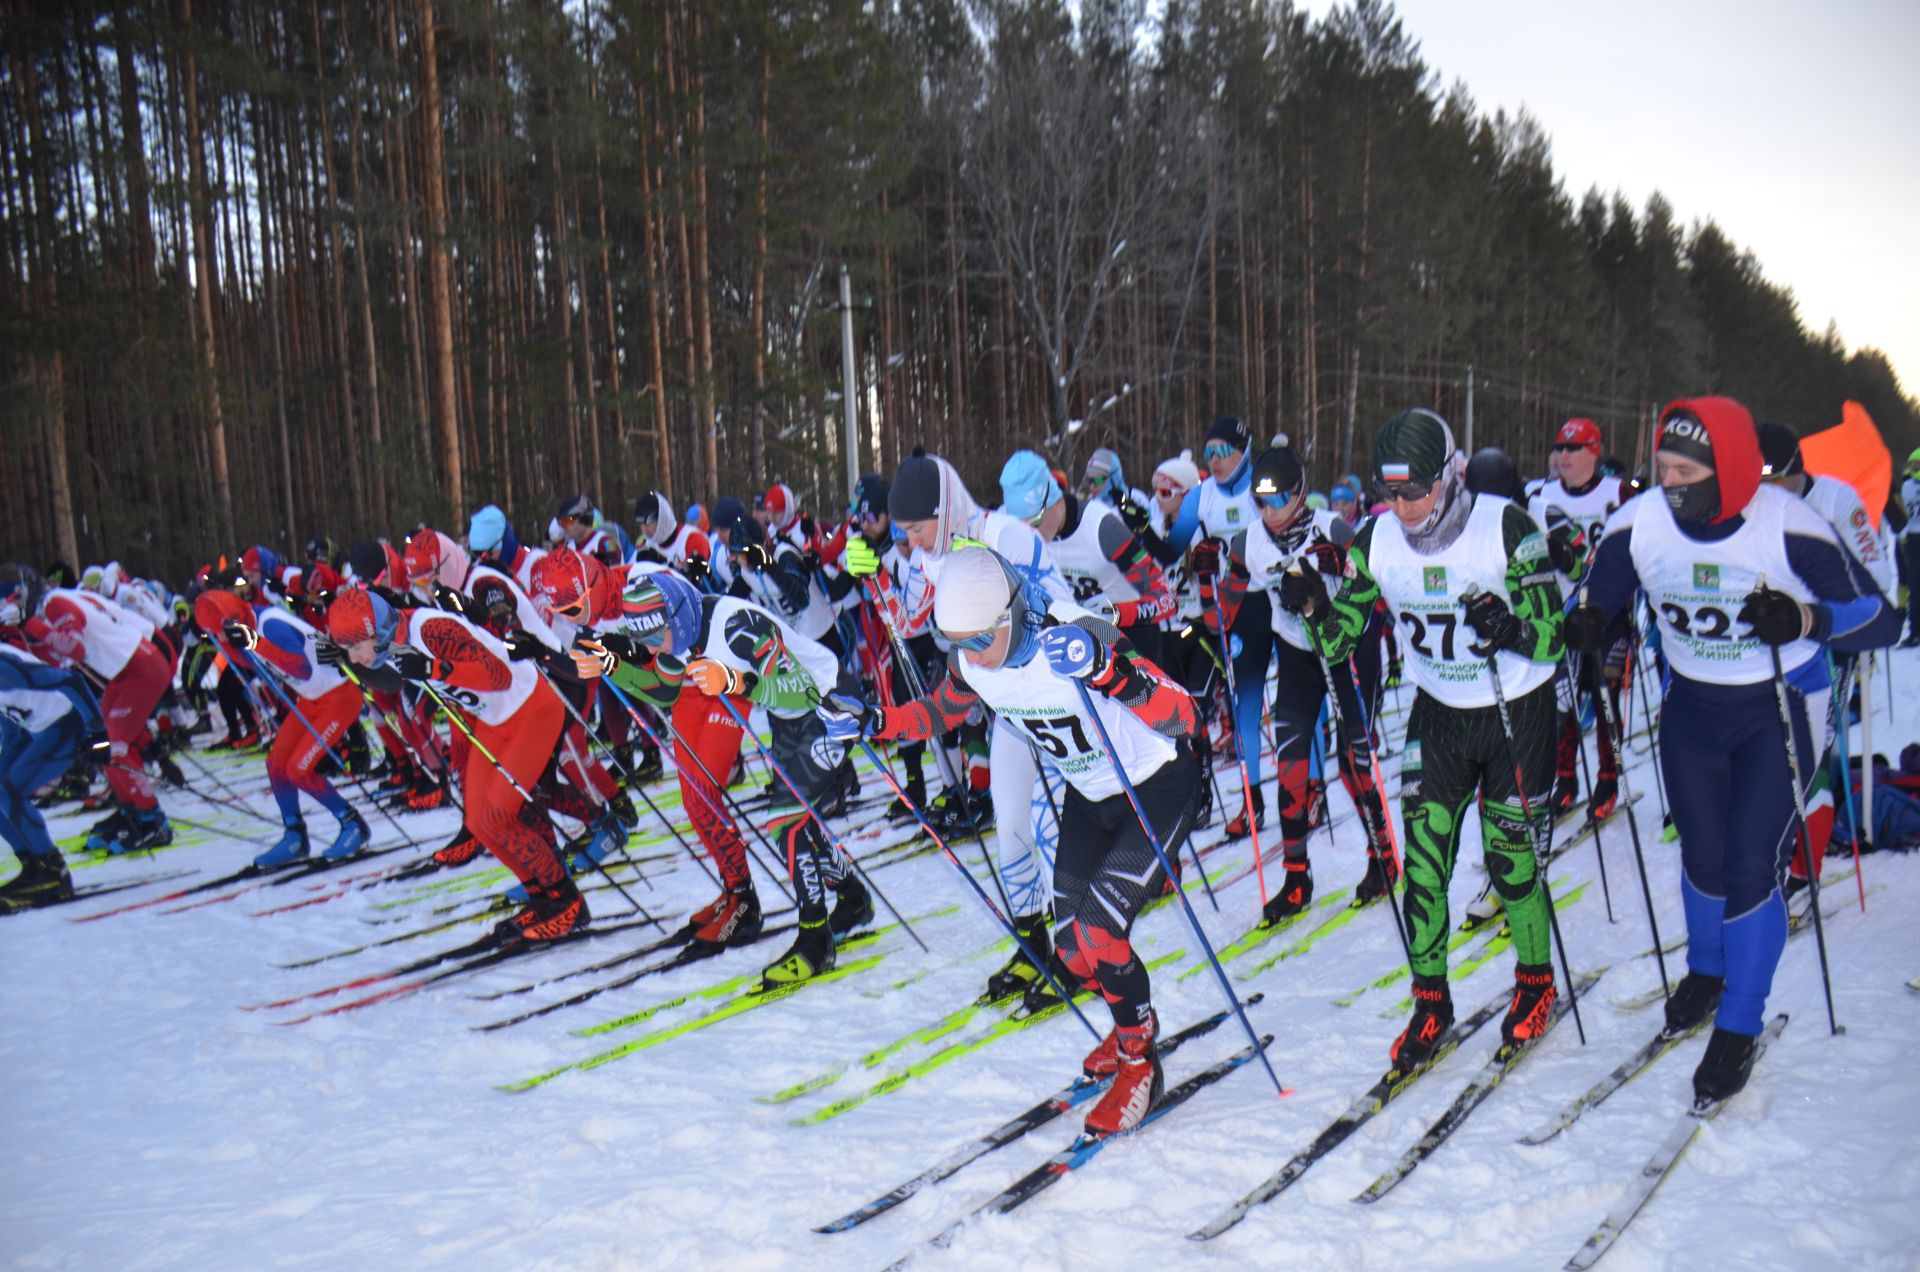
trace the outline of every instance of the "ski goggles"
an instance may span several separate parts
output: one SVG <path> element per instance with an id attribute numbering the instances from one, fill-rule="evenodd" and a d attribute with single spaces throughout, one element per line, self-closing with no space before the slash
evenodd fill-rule
<path id="1" fill-rule="evenodd" d="M 1207 443 L 1202 450 L 1203 458 L 1207 460 L 1226 459 L 1236 453 L 1236 449 L 1232 444 L 1225 441 L 1216 440 Z"/>
<path id="2" fill-rule="evenodd" d="M 1089 474 L 1084 476 L 1078 487 L 1079 494 L 1084 498 L 1091 498 L 1096 497 L 1106 489 L 1111 479 L 1111 474 Z"/>
<path id="3" fill-rule="evenodd" d="M 1153 490 L 1156 496 L 1163 499 L 1169 499 L 1183 497 L 1186 492 L 1182 487 L 1172 483 L 1155 483 Z"/>
<path id="4" fill-rule="evenodd" d="M 1404 480 L 1406 481 L 1379 482 L 1377 488 L 1385 502 L 1417 502 L 1427 497 L 1436 484 L 1433 480 Z"/>
<path id="5" fill-rule="evenodd" d="M 1294 491 L 1289 490 L 1269 493 L 1255 492 L 1254 497 L 1258 506 L 1263 509 L 1280 510 L 1286 508 L 1292 503 L 1296 496 Z"/>
<path id="6" fill-rule="evenodd" d="M 992 646 L 1001 631 L 1006 629 L 1011 619 L 1011 608 L 1003 613 L 990 627 L 978 632 L 962 636 L 949 633 L 942 633 L 955 648 L 972 652 L 984 652 Z"/>

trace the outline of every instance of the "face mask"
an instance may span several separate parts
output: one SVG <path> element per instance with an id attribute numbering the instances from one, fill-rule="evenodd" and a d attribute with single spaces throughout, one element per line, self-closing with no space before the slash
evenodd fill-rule
<path id="1" fill-rule="evenodd" d="M 1661 488 L 1662 493 L 1675 520 L 1680 522 L 1703 525 L 1710 522 L 1720 512 L 1720 495 L 1717 476 L 1711 476 L 1692 483 Z"/>

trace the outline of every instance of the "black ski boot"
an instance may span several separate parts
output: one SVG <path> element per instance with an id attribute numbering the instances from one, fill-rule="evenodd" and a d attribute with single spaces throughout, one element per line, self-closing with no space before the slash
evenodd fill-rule
<path id="1" fill-rule="evenodd" d="M 1390 1048 L 1390 1060 L 1398 1073 L 1409 1073 L 1432 1060 L 1444 1035 L 1453 1022 L 1454 1014 L 1448 978 L 1443 974 L 1433 976 L 1416 974 L 1413 978 L 1414 1013 L 1409 1023 Z"/>
<path id="2" fill-rule="evenodd" d="M 1515 970 L 1515 990 L 1502 1024 L 1503 1042 L 1507 1048 L 1517 1050 L 1532 1045 L 1552 1026 L 1557 995 L 1553 971 L 1550 964 L 1533 965 L 1517 964 Z"/>
<path id="3" fill-rule="evenodd" d="M 1369 852 L 1367 869 L 1363 878 L 1354 890 L 1353 901 L 1354 906 L 1363 906 L 1389 893 L 1398 879 L 1399 872 L 1397 865 L 1391 857 L 1384 857 Z"/>
<path id="4" fill-rule="evenodd" d="M 607 805 L 608 809 L 623 827 L 630 831 L 638 825 L 640 817 L 629 795 L 623 790 L 617 792 Z"/>
<path id="5" fill-rule="evenodd" d="M 648 744 L 643 746 L 638 764 L 629 769 L 632 783 L 643 784 L 656 780 L 663 774 L 664 766 L 661 752 L 658 747 Z"/>
<path id="6" fill-rule="evenodd" d="M 875 913 L 872 898 L 868 890 L 856 875 L 849 873 L 837 887 L 837 899 L 829 917 L 829 927 L 836 940 L 871 922 Z"/>
<path id="7" fill-rule="evenodd" d="M 925 813 L 927 809 L 926 793 L 924 775 L 916 774 L 909 776 L 903 785 L 904 797 L 897 796 L 889 804 L 887 814 L 890 823 L 897 824 L 915 821 L 914 810 L 918 809 Z"/>
<path id="8" fill-rule="evenodd" d="M 1672 1036 L 1684 1035 L 1705 1023 L 1716 1010 L 1724 988 L 1724 978 L 1705 975 L 1689 971 L 1674 988 L 1665 1005 L 1666 1033 Z"/>
<path id="9" fill-rule="evenodd" d="M 1289 858 L 1283 862 L 1284 872 L 1279 890 L 1270 897 L 1262 911 L 1261 926 L 1272 927 L 1305 911 L 1311 902 L 1313 894 L 1313 881 L 1309 859 L 1302 857 L 1297 859 Z"/>
<path id="10" fill-rule="evenodd" d="M 47 853 L 22 855 L 20 873 L 0 887 L 0 913 L 68 899 L 73 895 L 72 880 L 62 854 L 55 849 Z"/>
<path id="11" fill-rule="evenodd" d="M 1246 838 L 1255 831 L 1265 827 L 1264 799 L 1260 791 L 1254 790 L 1252 801 L 1254 817 L 1251 827 L 1249 826 L 1245 796 L 1234 802 L 1235 814 L 1225 827 L 1225 836 L 1223 842 L 1229 843 Z"/>
<path id="12" fill-rule="evenodd" d="M 835 947 L 828 917 L 823 911 L 800 919 L 798 934 L 794 944 L 784 956 L 763 970 L 763 980 L 767 986 L 776 986 L 800 983 L 832 970 L 835 965 Z"/>
<path id="13" fill-rule="evenodd" d="M 1051 956 L 1051 916 L 1045 912 L 1016 917 L 1014 927 L 1026 950 L 1017 947 L 1009 961 L 989 977 L 984 997 L 986 1001 L 998 1001 L 1012 995 L 1022 994 L 1034 985 L 1045 985 L 1045 979 L 1034 959 L 1045 960 Z M 1031 951 L 1033 958 L 1029 959 L 1027 951 Z"/>
<path id="14" fill-rule="evenodd" d="M 1740 1091 L 1747 1084 L 1758 1050 L 1759 1039 L 1716 1027 L 1713 1031 L 1704 1055 L 1693 1076 L 1696 1105 L 1726 1100 Z"/>

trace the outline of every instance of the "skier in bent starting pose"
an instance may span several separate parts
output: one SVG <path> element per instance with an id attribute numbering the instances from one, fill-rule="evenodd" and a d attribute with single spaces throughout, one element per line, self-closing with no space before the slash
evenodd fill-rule
<path id="1" fill-rule="evenodd" d="M 1131 926 L 1143 905 L 1165 888 L 1165 876 L 1115 769 L 1124 770 L 1171 860 L 1187 835 L 1200 797 L 1200 773 L 1189 744 L 1196 712 L 1188 694 L 1132 647 L 1115 627 L 1071 602 L 1054 599 L 990 548 L 967 546 L 944 562 L 934 606 L 935 624 L 954 647 L 947 678 L 930 694 L 903 707 L 879 708 L 853 695 L 836 695 L 819 712 L 831 737 L 928 738 L 962 720 L 981 702 L 1033 740 L 1044 762 L 1066 785 L 1053 878 L 1054 947 L 1065 969 L 1108 1001 L 1115 1028 L 1084 1061 L 1089 1075 L 1115 1074 L 1113 1084 L 1085 1120 L 1089 1133 L 1114 1134 L 1137 1126 L 1163 1093 L 1163 1077 L 1153 1046 L 1158 1027 L 1147 970 L 1130 943 Z M 1119 754 L 1108 755 L 1082 702 L 1090 700 Z M 1076 680 L 1093 691 L 1083 701 Z"/>

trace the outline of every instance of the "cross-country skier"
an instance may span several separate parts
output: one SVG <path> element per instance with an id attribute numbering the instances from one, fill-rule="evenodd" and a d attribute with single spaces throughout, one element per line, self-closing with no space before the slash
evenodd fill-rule
<path id="1" fill-rule="evenodd" d="M 74 895 L 68 867 L 30 796 L 56 780 L 90 752 L 105 752 L 108 744 L 100 706 L 79 670 L 52 668 L 18 646 L 0 638 L 0 835 L 21 863 L 19 873 L 0 888 L 0 912 L 63 900 Z M 24 620 L 21 605 L 10 597 L 0 600 L 0 632 L 15 632 Z"/>
<path id="2" fill-rule="evenodd" d="M 1085 1119 L 1089 1132 L 1112 1135 L 1137 1126 L 1161 1094 L 1163 1077 L 1152 1047 L 1157 1028 L 1148 973 L 1129 941 L 1132 925 L 1142 906 L 1165 887 L 1165 876 L 1114 769 L 1123 769 L 1167 854 L 1178 854 L 1199 797 L 1199 770 L 1188 745 L 1197 718 L 1189 695 L 1131 647 L 1117 629 L 1071 602 L 1053 599 L 997 553 L 980 546 L 955 551 L 942 567 L 935 602 L 935 622 L 955 647 L 948 678 L 928 696 L 899 708 L 876 708 L 855 696 L 836 696 L 820 713 L 835 737 L 929 737 L 985 703 L 1006 727 L 1016 727 L 1031 738 L 1065 786 L 1052 888 L 1056 951 L 1071 975 L 1102 994 L 1113 1013 L 1114 1029 L 1084 1061 L 1087 1074 L 1115 1074 L 1114 1083 Z M 1083 684 L 1118 754 L 1106 752 L 1076 683 Z"/>
<path id="3" fill-rule="evenodd" d="M 1517 957 L 1514 994 L 1502 1025 L 1506 1045 L 1528 1045 L 1550 1027 L 1556 995 L 1550 957 L 1549 916 L 1537 876 L 1535 832 L 1544 833 L 1557 711 L 1553 677 L 1561 652 L 1561 600 L 1541 532 L 1523 508 L 1504 499 L 1474 494 L 1465 486 L 1465 462 L 1445 421 L 1431 410 L 1413 409 L 1390 418 L 1375 441 L 1372 473 L 1390 509 L 1364 525 L 1348 552 L 1349 576 L 1329 598 L 1315 573 L 1302 573 L 1290 591 L 1290 607 L 1317 630 L 1328 658 L 1346 657 L 1381 597 L 1406 634 L 1417 692 L 1407 725 L 1401 796 L 1405 835 L 1405 907 L 1415 1005 L 1412 1019 L 1389 1049 L 1395 1067 L 1408 1072 L 1429 1060 L 1454 1016 L 1447 971 L 1449 924 L 1447 895 L 1466 812 L 1479 798 L 1487 868 L 1505 904 Z M 1495 665 L 1513 722 L 1508 737 L 1488 676 Z M 1526 789 L 1514 789 L 1516 762 Z"/>
<path id="4" fill-rule="evenodd" d="M 1668 1030 L 1685 1033 L 1713 1015 L 1715 1029 L 1693 1079 L 1697 1096 L 1721 1100 L 1745 1086 L 1764 1021 L 1765 1004 L 1788 931 L 1783 882 L 1796 841 L 1796 807 L 1776 691 L 1788 698 L 1802 783 L 1823 751 L 1830 681 L 1822 647 L 1853 653 L 1889 645 L 1899 633 L 1899 616 L 1817 512 L 1785 491 L 1761 483 L 1762 456 L 1749 411 L 1731 398 L 1702 397 L 1677 401 L 1664 409 L 1655 460 L 1660 492 L 1628 503 L 1609 521 L 1584 590 L 1566 621 L 1568 641 L 1594 649 L 1637 588 L 1645 590 L 1658 619 L 1669 675 L 1661 712 L 1661 771 L 1682 846 L 1682 894 L 1688 929 L 1687 972 L 1666 1004 Z M 1785 688 L 1775 685 L 1776 665 L 1785 673 Z"/>
<path id="5" fill-rule="evenodd" d="M 96 595 L 74 589 L 48 588 L 31 566 L 17 565 L 0 577 L 0 603 L 9 600 L 18 608 L 31 651 L 54 666 L 82 668 L 101 689 L 101 707 L 111 748 L 106 775 L 118 808 L 88 831 L 88 849 L 122 853 L 164 846 L 172 841 L 173 831 L 143 767 L 142 755 L 149 740 L 148 719 L 171 681 L 172 665 L 151 640 L 152 625 Z"/>
<path id="6" fill-rule="evenodd" d="M 1231 567 L 1222 590 L 1224 604 L 1238 604 L 1242 595 L 1263 591 L 1269 595 L 1277 659 L 1272 710 L 1285 877 L 1268 901 L 1261 920 L 1270 925 L 1307 909 L 1314 891 L 1307 844 L 1310 805 L 1309 766 L 1313 738 L 1325 705 L 1327 676 L 1322 673 L 1313 637 L 1292 602 L 1296 595 L 1325 597 L 1327 579 L 1341 579 L 1354 532 L 1330 510 L 1308 510 L 1304 501 L 1305 471 L 1291 447 L 1264 450 L 1252 463 L 1252 494 L 1260 515 L 1257 525 L 1230 538 L 1227 549 Z M 1345 785 L 1369 832 L 1366 873 L 1354 893 L 1355 904 L 1367 904 L 1385 893 L 1399 877 L 1399 866 L 1391 849 L 1362 710 L 1353 676 L 1345 662 L 1329 662 L 1345 737 L 1338 740 L 1338 761 Z"/>
<path id="7" fill-rule="evenodd" d="M 303 620 L 269 605 L 252 606 L 231 591 L 215 588 L 201 593 L 194 603 L 196 623 L 236 667 L 251 675 L 276 676 L 289 693 L 300 718 L 288 714 L 266 759 L 269 782 L 286 830 L 281 840 L 254 858 L 254 866 L 273 870 L 309 856 L 308 828 L 301 814 L 299 795 L 305 793 L 337 819 L 339 831 L 324 857 L 339 861 L 358 853 L 368 843 L 368 825 L 319 770 L 330 753 L 338 755 L 342 739 L 361 713 L 362 694 L 337 668 L 339 649 Z"/>
<path id="8" fill-rule="evenodd" d="M 1635 493 L 1621 477 L 1607 475 L 1601 468 L 1602 435 L 1591 419 L 1577 418 L 1565 421 L 1556 434 L 1552 452 L 1557 460 L 1556 474 L 1526 503 L 1529 511 L 1546 534 L 1549 553 L 1565 597 L 1586 571 L 1586 558 L 1596 544 L 1608 518 Z M 1620 718 L 1619 701 L 1631 643 L 1631 613 L 1622 613 L 1602 658 L 1570 657 L 1568 671 L 1576 690 L 1571 709 L 1562 714 L 1559 730 L 1553 807 L 1556 815 L 1571 810 L 1578 798 L 1581 737 L 1579 697 L 1597 692 L 1603 683 L 1614 700 L 1614 718 Z M 1594 818 L 1609 818 L 1617 804 L 1619 763 L 1611 733 L 1603 728 L 1596 730 L 1598 762 L 1589 803 Z"/>
<path id="9" fill-rule="evenodd" d="M 1022 576 L 1053 599 L 1071 602 L 1072 592 L 1054 562 L 1050 548 L 1033 527 L 1006 512 L 981 510 L 949 462 L 918 450 L 900 466 L 890 486 L 889 505 L 893 522 L 905 533 L 911 561 L 931 579 L 937 612 L 941 572 L 963 539 L 992 548 Z M 1057 830 L 1053 806 L 1056 793 L 1045 783 L 1031 738 L 1002 720 L 989 725 L 989 784 L 998 841 L 998 872 L 1013 913 L 1011 917 L 1028 949 L 1043 960 L 1048 956 L 1050 926 L 1046 913 Z M 998 998 L 1045 983 L 1038 968 L 1018 948 L 1005 965 L 988 978 L 988 996 Z"/>
<path id="10" fill-rule="evenodd" d="M 329 634 L 374 688 L 396 688 L 398 679 L 430 685 L 447 706 L 464 714 L 478 744 L 469 746 L 463 776 L 465 824 L 527 889 L 527 906 L 496 927 L 498 935 L 534 942 L 556 939 L 589 921 L 587 905 L 555 852 L 552 826 L 542 810 L 526 801 L 554 760 L 567 716 L 557 692 L 528 664 L 513 662 L 504 644 L 458 615 L 430 609 L 397 611 L 378 595 L 358 586 L 339 594 L 329 612 Z"/>

